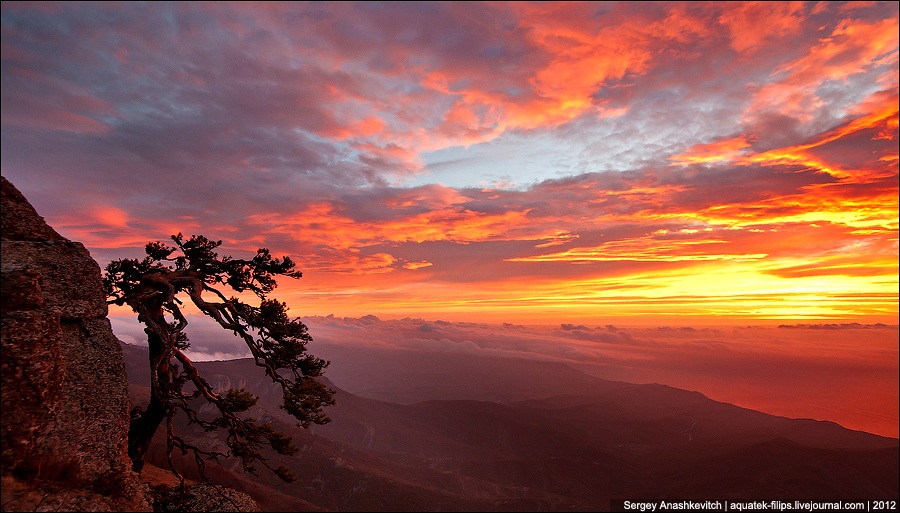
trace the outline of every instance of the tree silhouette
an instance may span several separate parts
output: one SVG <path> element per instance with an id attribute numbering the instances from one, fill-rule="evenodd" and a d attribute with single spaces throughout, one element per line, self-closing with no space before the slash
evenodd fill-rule
<path id="1" fill-rule="evenodd" d="M 290 437 L 275 430 L 272 426 L 241 415 L 256 403 L 257 398 L 244 390 L 230 390 L 223 394 L 216 393 L 183 352 L 189 345 L 184 330 L 188 323 L 179 306 L 184 304 L 178 295 L 184 295 L 202 312 L 244 340 L 257 364 L 283 391 L 283 409 L 296 418 L 302 427 L 330 422 L 321 409 L 334 403 L 333 391 L 316 381 L 329 362 L 306 354 L 306 344 L 312 340 L 303 322 L 288 317 L 286 303 L 265 298 L 276 286 L 275 276 L 302 277 L 289 258 L 272 258 L 268 249 L 261 249 L 249 260 L 221 257 L 213 250 L 222 244 L 196 235 L 187 240 L 180 234 L 172 236 L 175 248 L 159 242 L 147 243 L 145 259 L 120 259 L 109 263 L 104 274 L 104 285 L 109 304 L 129 305 L 144 325 L 148 338 L 151 381 L 150 400 L 145 410 L 137 406 L 132 412 L 128 436 L 129 454 L 135 471 L 141 472 L 152 437 L 164 419 L 167 426 L 167 451 L 170 467 L 184 485 L 183 477 L 172 464 L 172 453 L 177 448 L 184 456 L 191 452 L 204 481 L 204 459 L 235 456 L 240 458 L 245 471 L 255 473 L 254 463 L 258 461 L 289 483 L 297 477 L 283 465 L 273 469 L 260 451 L 266 445 L 280 454 L 289 455 L 298 452 Z M 190 444 L 173 431 L 173 417 L 183 411 L 189 423 L 196 424 L 208 431 L 227 430 L 228 454 L 205 450 Z M 235 297 L 228 298 L 213 286 L 226 286 L 236 292 L 251 291 L 262 300 L 258 307 L 244 303 Z M 202 420 L 189 400 L 202 398 L 214 406 L 219 415 L 212 420 Z M 183 390 L 189 382 L 194 390 Z"/>

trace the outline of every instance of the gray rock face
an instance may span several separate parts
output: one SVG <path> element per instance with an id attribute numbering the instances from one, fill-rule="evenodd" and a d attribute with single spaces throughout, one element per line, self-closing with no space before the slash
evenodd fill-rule
<path id="1" fill-rule="evenodd" d="M 110 327 L 99 267 L 82 244 L 65 239 L 49 227 L 14 186 L 2 177 L 2 368 L 2 470 L 5 484 L 8 478 L 70 484 L 110 498 L 110 509 L 148 509 L 127 455 L 127 436 L 129 417 L 128 385 L 120 344 Z"/>

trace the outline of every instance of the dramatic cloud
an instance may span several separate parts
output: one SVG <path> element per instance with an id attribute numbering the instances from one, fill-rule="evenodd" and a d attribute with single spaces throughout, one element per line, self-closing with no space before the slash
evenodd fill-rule
<path id="1" fill-rule="evenodd" d="M 708 3 L 636 4 L 626 3 L 422 4 L 57 4 L 3 3 L 2 169 L 61 233 L 84 242 L 99 260 L 139 255 L 142 244 L 182 231 L 224 239 L 224 250 L 239 254 L 263 245 L 298 260 L 307 278 L 281 286 L 317 314 L 445 315 L 500 320 L 541 317 L 550 322 L 596 317 L 675 316 L 710 318 L 888 319 L 897 314 L 898 10 L 896 4 Z"/>

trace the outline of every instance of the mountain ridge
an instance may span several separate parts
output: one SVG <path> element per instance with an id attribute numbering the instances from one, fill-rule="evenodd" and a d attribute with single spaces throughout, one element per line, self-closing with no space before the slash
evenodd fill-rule
<path id="1" fill-rule="evenodd" d="M 278 410 L 279 392 L 266 387 L 254 389 L 259 372 L 250 359 L 197 363 L 211 383 L 246 385 L 251 392 L 262 395 L 253 415 L 278 424 L 302 446 L 300 457 L 276 461 L 301 470 L 299 487 L 277 490 L 325 509 L 348 510 L 428 509 L 433 510 L 606 510 L 613 498 L 675 496 L 759 499 L 858 499 L 863 492 L 887 499 L 896 498 L 898 440 L 846 429 L 833 423 L 775 416 L 715 401 L 699 393 L 656 384 L 638 385 L 592 378 L 586 381 L 597 385 L 592 396 L 581 389 L 569 394 L 514 401 L 448 400 L 433 399 L 410 404 L 391 403 L 352 394 L 329 382 L 336 391 L 336 405 L 325 410 L 333 422 L 304 431 L 295 428 L 290 418 Z M 499 382 L 494 396 L 511 395 Z M 533 379 L 553 381 L 552 375 L 542 374 Z M 125 349 L 126 360 L 141 352 Z M 256 478 L 235 474 L 234 482 Z M 447 372 L 468 380 L 472 374 Z M 522 383 L 513 383 L 512 392 L 519 390 Z M 522 362 L 507 362 L 513 370 Z M 578 380 L 563 375 L 562 382 Z"/>

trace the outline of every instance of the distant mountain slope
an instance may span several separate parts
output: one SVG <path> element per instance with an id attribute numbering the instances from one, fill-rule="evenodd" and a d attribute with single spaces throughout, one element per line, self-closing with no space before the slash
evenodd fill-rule
<path id="1" fill-rule="evenodd" d="M 576 370 L 563 363 L 528 359 L 503 357 L 487 357 L 465 353 L 447 353 L 353 347 L 324 344 L 315 349 L 315 355 L 333 362 L 325 373 L 331 380 L 349 392 L 364 397 L 402 404 L 412 404 L 428 400 L 456 400 L 463 399 L 506 402 L 549 397 L 573 393 L 588 393 L 617 386 L 617 382 L 607 381 Z"/>
<path id="2" fill-rule="evenodd" d="M 357 396 L 335 387 L 337 404 L 326 411 L 334 422 L 305 431 L 298 429 L 280 409 L 280 391 L 270 385 L 250 359 L 201 363 L 197 365 L 211 383 L 222 388 L 243 387 L 261 397 L 254 416 L 271 420 L 292 434 L 303 451 L 286 462 L 301 477 L 296 485 L 283 485 L 264 473 L 258 479 L 234 472 L 220 472 L 229 485 L 252 493 L 255 482 L 300 501 L 331 510 L 604 510 L 612 498 L 723 498 L 753 500 L 849 500 L 898 499 L 898 440 L 847 430 L 833 423 L 778 417 L 710 400 L 701 394 L 659 385 L 637 385 L 601 380 L 556 363 L 505 359 L 477 361 L 456 355 L 431 355 L 416 363 L 409 355 L 396 361 L 412 367 L 400 380 L 419 391 L 451 395 L 452 391 L 489 398 L 517 398 L 507 403 L 472 399 L 423 401 L 415 404 L 396 404 Z M 145 367 L 146 352 L 130 345 L 124 349 L 130 372 Z M 257 499 L 263 507 L 291 509 L 299 507 L 286 501 L 272 503 L 274 492 Z M 437 364 L 427 359 L 444 361 L 443 373 L 413 379 Z M 533 398 L 522 399 L 533 383 Z"/>

